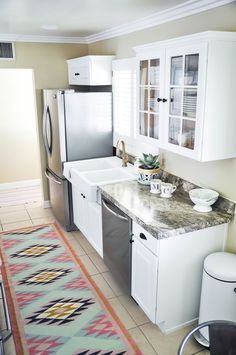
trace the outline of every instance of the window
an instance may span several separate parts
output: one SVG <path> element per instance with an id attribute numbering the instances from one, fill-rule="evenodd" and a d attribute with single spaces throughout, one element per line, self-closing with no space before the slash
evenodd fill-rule
<path id="1" fill-rule="evenodd" d="M 136 115 L 136 79 L 137 75 L 136 64 L 136 58 L 125 59 L 117 60 L 113 61 L 112 67 L 113 73 L 113 118 L 114 128 L 113 141 L 115 146 L 117 139 L 121 137 L 125 139 L 127 143 L 132 142 L 134 138 L 135 133 Z"/>

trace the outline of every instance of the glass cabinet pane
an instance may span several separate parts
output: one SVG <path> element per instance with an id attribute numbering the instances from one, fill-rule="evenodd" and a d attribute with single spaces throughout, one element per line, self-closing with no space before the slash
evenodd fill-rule
<path id="1" fill-rule="evenodd" d="M 179 145 L 180 143 L 180 119 L 178 118 L 170 117 L 169 120 L 169 134 L 168 139 L 169 143 L 176 144 L 174 145 Z"/>
<path id="2" fill-rule="evenodd" d="M 159 119 L 158 115 L 150 114 L 150 121 L 149 132 L 149 136 L 156 139 L 159 139 Z"/>
<path id="3" fill-rule="evenodd" d="M 154 85 L 159 86 L 160 84 L 160 59 L 151 59 L 150 62 L 150 85 Z"/>
<path id="4" fill-rule="evenodd" d="M 181 146 L 185 147 L 189 149 L 194 149 L 195 137 L 195 121 L 194 121 L 183 119 L 182 124 L 182 133 L 181 142 Z"/>
<path id="5" fill-rule="evenodd" d="M 184 90 L 183 105 L 183 116 L 188 117 L 194 118 L 196 117 L 197 99 L 197 89 L 186 89 Z"/>
<path id="6" fill-rule="evenodd" d="M 184 85 L 197 85 L 198 83 L 198 70 L 199 54 L 192 54 L 190 55 L 186 55 L 185 60 L 184 82 Z"/>
<path id="7" fill-rule="evenodd" d="M 140 85 L 147 85 L 148 83 L 148 60 L 145 60 L 140 62 Z"/>
<path id="8" fill-rule="evenodd" d="M 148 114 L 146 113 L 140 112 L 139 115 L 139 132 L 141 135 L 148 136 Z"/>
<path id="9" fill-rule="evenodd" d="M 140 110 L 145 111 L 149 110 L 148 109 L 148 89 L 146 88 L 140 87 Z"/>
<path id="10" fill-rule="evenodd" d="M 150 94 L 149 107 L 149 111 L 154 112 L 158 112 L 159 110 L 159 102 L 158 104 L 157 99 L 160 95 L 159 94 L 159 90 L 157 89 L 152 88 L 151 90 L 150 88 Z"/>
<path id="11" fill-rule="evenodd" d="M 177 88 L 171 88 L 170 91 L 170 114 L 173 115 L 179 116 L 183 113 L 182 112 L 181 108 L 182 102 L 183 89 Z"/>
<path id="12" fill-rule="evenodd" d="M 183 83 L 183 56 L 179 56 L 177 57 L 172 57 L 171 60 L 171 76 L 170 81 L 171 85 L 182 85 Z"/>

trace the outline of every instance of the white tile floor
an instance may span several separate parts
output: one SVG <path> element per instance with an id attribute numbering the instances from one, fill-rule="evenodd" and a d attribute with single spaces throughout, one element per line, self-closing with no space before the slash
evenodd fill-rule
<path id="1" fill-rule="evenodd" d="M 151 355 L 155 354 L 162 355 L 176 355 L 179 344 L 184 336 L 193 326 L 189 326 L 168 335 L 163 335 L 160 331 L 158 327 L 151 323 L 139 306 L 129 297 L 124 294 L 114 279 L 101 258 L 80 232 L 64 232 L 71 245 L 80 257 L 93 279 L 106 297 L 138 345 L 144 355 Z M 7 207 L 0 207 L 0 230 L 5 231 L 18 228 L 52 222 L 55 220 L 53 215 L 51 209 L 43 209 L 39 202 Z M 200 355 L 208 355 L 209 351 L 204 350 L 195 340 L 191 340 L 188 345 L 185 355 L 199 354 Z M 12 338 L 5 344 L 6 355 L 15 355 L 14 345 Z"/>

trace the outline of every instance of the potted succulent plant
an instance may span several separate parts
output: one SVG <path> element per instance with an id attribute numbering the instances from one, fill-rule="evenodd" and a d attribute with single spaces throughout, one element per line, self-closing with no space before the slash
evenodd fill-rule
<path id="1" fill-rule="evenodd" d="M 140 157 L 139 162 L 141 164 L 138 169 L 139 173 L 139 177 L 138 180 L 141 184 L 150 185 L 150 181 L 155 178 L 159 178 L 160 176 L 160 164 L 158 160 L 159 159 L 159 155 L 155 155 L 142 153 L 143 154 L 143 158 L 141 159 Z"/>

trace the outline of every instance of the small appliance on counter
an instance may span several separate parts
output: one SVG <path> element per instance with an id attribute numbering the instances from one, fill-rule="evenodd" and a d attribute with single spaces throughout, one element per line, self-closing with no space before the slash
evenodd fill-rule
<path id="1" fill-rule="evenodd" d="M 73 90 L 67 90 L 43 89 L 44 104 L 43 125 L 43 133 L 44 143 L 47 155 L 47 166 L 45 174 L 49 181 L 50 201 L 54 215 L 67 231 L 77 229 L 73 223 L 71 185 L 63 175 L 63 163 L 70 161 L 112 156 L 113 151 L 112 136 L 112 97 L 110 92 L 76 92 Z"/>

